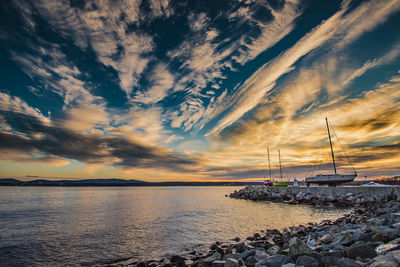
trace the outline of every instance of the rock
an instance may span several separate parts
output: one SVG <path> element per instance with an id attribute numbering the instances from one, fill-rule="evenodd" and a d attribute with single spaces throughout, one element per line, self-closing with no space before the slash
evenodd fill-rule
<path id="1" fill-rule="evenodd" d="M 374 258 L 377 254 L 374 249 L 373 249 L 366 244 L 367 243 L 363 243 L 359 242 L 361 243 L 356 243 L 351 246 L 347 251 L 347 253 L 346 253 L 348 258 L 355 259 L 358 257 L 362 258 Z"/>
<path id="2" fill-rule="evenodd" d="M 288 262 L 288 258 L 282 255 L 274 255 L 276 256 L 272 256 L 262 261 L 256 263 L 255 266 L 256 267 L 266 266 L 267 267 L 279 267 Z"/>
<path id="3" fill-rule="evenodd" d="M 392 244 L 389 243 L 380 245 L 379 246 L 375 248 L 376 253 L 379 254 L 385 254 L 385 253 L 393 250 L 397 250 L 400 249 L 400 245 L 398 244 Z"/>
<path id="4" fill-rule="evenodd" d="M 238 242 L 241 240 L 239 237 L 237 237 L 233 239 L 233 241 Z"/>
<path id="5" fill-rule="evenodd" d="M 171 257 L 170 260 L 171 264 L 179 266 L 184 266 L 184 265 L 186 258 L 182 257 L 178 255 L 175 255 Z"/>
<path id="6" fill-rule="evenodd" d="M 379 232 L 375 233 L 371 238 L 370 241 L 373 242 L 384 242 L 384 238 L 385 239 L 383 235 L 380 233 Z"/>
<path id="7" fill-rule="evenodd" d="M 221 259 L 221 254 L 217 253 L 219 252 L 214 252 L 212 255 L 202 259 L 198 262 L 198 266 L 200 267 L 204 266 L 204 267 L 208 266 L 212 266 L 212 262 L 216 261 Z"/>
<path id="8" fill-rule="evenodd" d="M 381 241 L 386 242 L 387 242 L 392 240 L 400 236 L 400 232 L 396 229 L 388 228 L 384 228 L 379 231 L 384 238 L 382 239 L 385 239 Z"/>
<path id="9" fill-rule="evenodd" d="M 388 253 L 387 254 L 387 255 L 392 256 L 396 262 L 400 265 L 400 250 L 394 250 L 396 251 L 392 251 Z"/>
<path id="10" fill-rule="evenodd" d="M 328 267 L 359 267 L 360 265 L 355 261 L 351 259 L 347 258 L 345 258 L 327 257 L 326 260 L 325 266 Z"/>
<path id="11" fill-rule="evenodd" d="M 400 265 L 396 261 L 392 255 L 381 255 L 376 257 L 365 266 L 372 267 L 397 267 Z"/>
<path id="12" fill-rule="evenodd" d="M 255 256 L 254 256 L 257 262 L 260 261 L 261 261 L 269 257 L 271 255 L 269 255 L 263 251 L 259 250 L 256 250 L 255 252 Z"/>
<path id="13" fill-rule="evenodd" d="M 225 261 L 219 260 L 215 261 L 212 262 L 212 267 L 223 267 L 225 265 Z"/>
<path id="14" fill-rule="evenodd" d="M 311 253 L 306 255 L 313 258 L 318 262 L 319 266 L 325 266 L 326 260 L 324 256 L 319 253 L 315 252 Z"/>
<path id="15" fill-rule="evenodd" d="M 367 245 L 371 247 L 371 248 L 375 248 L 383 244 L 384 244 L 384 243 L 380 241 L 378 242 L 373 242 L 369 241 L 371 242 L 367 242 Z"/>
<path id="16" fill-rule="evenodd" d="M 243 259 L 244 261 L 248 256 L 256 254 L 255 253 L 255 249 L 251 249 L 249 250 L 248 250 L 239 254 L 236 259 L 241 260 Z"/>
<path id="17" fill-rule="evenodd" d="M 279 254 L 280 250 L 281 250 L 279 246 L 274 246 L 270 247 L 267 251 L 268 254 L 270 255 L 274 255 Z"/>
<path id="18" fill-rule="evenodd" d="M 340 258 L 344 256 L 345 256 L 345 252 L 341 250 L 332 250 L 328 251 L 322 252 L 323 255 L 327 257 L 333 257 Z"/>
<path id="19" fill-rule="evenodd" d="M 223 255 L 232 254 L 232 249 L 229 247 L 228 247 L 224 249 L 224 251 Z"/>
<path id="20" fill-rule="evenodd" d="M 333 237 L 329 234 L 325 234 L 325 235 L 321 237 L 318 241 L 319 244 L 327 244 L 332 242 L 333 241 Z"/>
<path id="21" fill-rule="evenodd" d="M 291 239 L 289 243 L 289 254 L 295 259 L 300 255 L 304 255 L 309 254 L 314 252 L 311 248 L 305 245 L 303 241 L 296 237 L 295 237 Z"/>
<path id="22" fill-rule="evenodd" d="M 290 263 L 288 263 L 281 266 L 282 267 L 296 267 L 296 264 Z"/>
<path id="23" fill-rule="evenodd" d="M 310 267 L 318 267 L 319 265 L 318 261 L 312 257 L 308 256 L 299 256 L 296 261 L 296 265 L 300 265 Z"/>
<path id="24" fill-rule="evenodd" d="M 338 225 L 333 225 L 330 229 L 330 230 L 332 233 L 336 233 L 340 232 L 341 229 L 340 228 Z"/>
<path id="25" fill-rule="evenodd" d="M 239 243 L 238 243 L 236 247 L 236 251 L 239 253 L 243 252 L 247 250 L 246 244 L 243 242 Z"/>
<path id="26" fill-rule="evenodd" d="M 225 267 L 238 267 L 240 266 L 238 261 L 235 259 L 230 258 L 226 259 L 224 266 Z"/>
<path id="27" fill-rule="evenodd" d="M 246 266 L 255 266 L 255 265 L 257 261 L 255 257 L 256 256 L 250 256 L 246 258 L 245 263 Z"/>

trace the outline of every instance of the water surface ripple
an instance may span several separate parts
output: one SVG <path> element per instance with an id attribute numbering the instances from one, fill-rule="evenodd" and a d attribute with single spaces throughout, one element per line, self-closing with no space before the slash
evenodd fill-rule
<path id="1" fill-rule="evenodd" d="M 224 197 L 239 187 L 0 187 L 0 265 L 9 266 L 64 266 L 89 265 L 107 263 L 129 258 L 138 259 L 146 259 L 157 258 L 168 253 L 174 253 L 214 242 L 228 240 L 238 236 L 242 239 L 258 231 L 268 229 L 281 229 L 288 226 L 340 217 L 346 211 L 333 209 L 317 209 L 313 207 L 240 200 Z"/>

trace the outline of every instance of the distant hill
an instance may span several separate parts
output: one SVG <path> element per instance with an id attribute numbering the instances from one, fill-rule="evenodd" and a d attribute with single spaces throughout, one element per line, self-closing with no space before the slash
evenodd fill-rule
<path id="1" fill-rule="evenodd" d="M 28 181 L 20 181 L 16 179 L 8 178 L 4 179 L 0 179 L 0 185 L 16 185 L 29 186 L 27 185 L 36 186 L 101 186 L 124 185 L 134 185 L 145 184 L 148 183 L 144 181 L 134 180 L 114 179 L 116 178 L 108 179 L 94 179 L 72 180 L 43 180 L 43 179 Z"/>
<path id="2" fill-rule="evenodd" d="M 0 179 L 0 186 L 8 186 L 12 185 L 17 186 L 235 186 L 252 185 L 263 184 L 260 182 L 195 182 L 147 182 L 138 180 L 134 180 L 114 179 L 116 178 L 108 179 L 94 179 L 72 180 L 45 180 L 41 179 L 29 181 L 20 181 L 16 179 L 10 178 Z"/>

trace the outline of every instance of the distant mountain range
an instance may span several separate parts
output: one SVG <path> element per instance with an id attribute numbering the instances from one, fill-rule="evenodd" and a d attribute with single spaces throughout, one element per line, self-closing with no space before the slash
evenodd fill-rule
<path id="1" fill-rule="evenodd" d="M 0 186 L 212 186 L 225 185 L 234 186 L 263 184 L 260 182 L 147 182 L 138 180 L 134 180 L 114 179 L 116 178 L 108 179 L 94 179 L 72 180 L 45 180 L 41 179 L 29 181 L 21 181 L 16 179 L 10 178 L 6 178 L 4 179 L 0 179 Z"/>

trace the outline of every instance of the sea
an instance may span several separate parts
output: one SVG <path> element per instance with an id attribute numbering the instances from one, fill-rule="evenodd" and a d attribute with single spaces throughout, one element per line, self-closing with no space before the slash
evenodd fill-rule
<path id="1" fill-rule="evenodd" d="M 348 210 L 314 208 L 309 206 L 278 203 L 258 202 L 234 199 L 224 196 L 242 187 L 221 186 L 169 187 L 62 187 L 0 186 L 0 266 L 86 266 L 101 265 L 126 260 L 137 260 L 158 259 L 163 256 L 176 254 L 187 251 L 204 249 L 216 241 L 228 241 L 238 237 L 243 239 L 257 232 L 269 229 L 282 229 L 289 226 L 337 218 L 345 214 Z"/>

